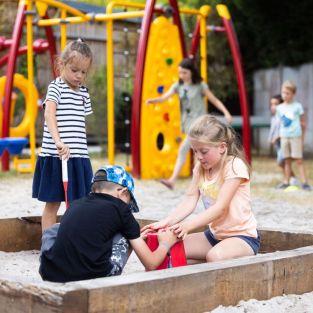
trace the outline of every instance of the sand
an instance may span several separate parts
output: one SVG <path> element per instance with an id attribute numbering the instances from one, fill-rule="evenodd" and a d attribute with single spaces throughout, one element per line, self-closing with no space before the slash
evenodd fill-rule
<path id="1" fill-rule="evenodd" d="M 265 227 L 281 228 L 293 230 L 304 230 L 313 231 L 313 206 L 312 201 L 307 201 L 298 205 L 287 200 L 291 197 L 307 198 L 313 196 L 304 191 L 298 191 L 293 195 L 287 195 L 270 187 L 266 199 L 255 196 L 252 197 L 252 206 L 260 226 Z M 0 218 L 41 215 L 43 204 L 31 198 L 31 192 L 32 180 L 30 176 L 17 175 L 16 177 L 0 178 L 0 197 L 1 201 Z M 179 181 L 177 188 L 173 191 L 168 190 L 157 181 L 136 181 L 136 187 L 135 194 L 141 210 L 136 216 L 141 218 L 160 219 L 167 215 L 170 210 L 179 202 L 190 180 L 186 179 Z M 226 307 L 220 306 L 211 312 L 218 313 L 245 313 L 249 312 L 254 313 L 287 312 L 296 313 L 313 312 L 313 292 L 301 295 L 287 295 L 273 298 L 267 301 L 258 301 L 253 299 L 239 302 L 236 306 Z M 8 253 L 0 252 L 0 277 L 18 277 L 25 282 L 39 281 L 38 264 L 39 251 L 23 251 L 15 253 Z M 125 269 L 123 275 L 145 270 L 136 257 L 132 255 Z M 265 175 L 254 175 L 254 181 L 258 184 L 267 183 L 271 180 Z M 195 212 L 203 210 L 200 203 Z M 277 193 L 281 193 L 280 200 L 277 202 Z M 274 200 L 269 201 L 272 191 Z M 65 210 L 62 206 L 60 213 Z"/>

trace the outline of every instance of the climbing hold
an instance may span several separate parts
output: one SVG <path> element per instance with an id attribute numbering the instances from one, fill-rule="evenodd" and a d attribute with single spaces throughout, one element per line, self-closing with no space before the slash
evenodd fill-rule
<path id="1" fill-rule="evenodd" d="M 168 112 L 165 112 L 163 115 L 163 119 L 167 122 L 171 121 L 170 120 L 170 116 Z"/>
<path id="2" fill-rule="evenodd" d="M 157 87 L 157 92 L 160 94 L 162 94 L 164 90 L 164 85 L 161 85 Z"/>
<path id="3" fill-rule="evenodd" d="M 173 59 L 171 58 L 166 58 L 166 61 L 167 65 L 172 65 L 173 63 Z"/>

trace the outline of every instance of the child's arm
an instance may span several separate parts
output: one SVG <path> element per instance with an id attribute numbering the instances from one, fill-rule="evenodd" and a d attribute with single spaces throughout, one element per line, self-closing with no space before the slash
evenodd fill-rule
<path id="1" fill-rule="evenodd" d="M 224 114 L 224 116 L 228 123 L 231 123 L 232 120 L 232 116 L 229 112 L 225 106 L 210 90 L 211 89 L 205 89 L 204 94 L 205 92 L 205 95 L 212 104 L 219 110 Z"/>
<path id="2" fill-rule="evenodd" d="M 146 100 L 146 102 L 147 104 L 160 103 L 165 101 L 173 95 L 174 95 L 175 91 L 173 88 L 171 88 L 161 96 L 160 97 Z"/>
<path id="3" fill-rule="evenodd" d="M 159 245 L 156 250 L 152 252 L 149 248 L 144 240 L 140 237 L 136 239 L 130 240 L 130 243 L 142 264 L 144 265 L 147 270 L 153 270 L 159 266 L 162 262 L 166 256 L 166 255 L 169 250 L 178 240 L 176 236 L 172 231 L 168 230 L 158 231 L 158 237 Z"/>
<path id="4" fill-rule="evenodd" d="M 304 138 L 304 134 L 306 129 L 306 123 L 304 114 L 301 114 L 300 117 L 300 123 L 302 131 L 302 134 Z"/>
<path id="5" fill-rule="evenodd" d="M 50 133 L 57 147 L 60 158 L 65 159 L 65 160 L 69 158 L 70 153 L 69 146 L 61 141 L 58 129 L 56 117 L 56 103 L 52 101 L 48 100 L 47 100 L 45 104 L 45 111 L 44 115 L 47 126 Z"/>
<path id="6" fill-rule="evenodd" d="M 238 189 L 242 179 L 240 178 L 233 178 L 225 181 L 221 187 L 218 197 L 215 203 L 209 208 L 203 212 L 199 214 L 194 218 L 187 221 L 184 221 L 169 228 L 176 233 L 179 238 L 184 239 L 187 234 L 191 231 L 201 227 L 205 226 L 210 223 L 221 215 L 225 209 L 229 207 L 231 201 Z"/>
<path id="7" fill-rule="evenodd" d="M 273 137 L 271 141 L 271 144 L 275 144 L 280 138 L 278 135 L 277 137 Z"/>
<path id="8" fill-rule="evenodd" d="M 188 216 L 195 210 L 197 203 L 199 199 L 199 191 L 197 187 L 195 178 L 194 177 L 183 199 L 174 210 L 167 217 L 160 221 L 144 226 L 141 231 L 143 232 L 149 229 L 157 230 L 163 228 L 165 228 L 181 221 Z"/>
<path id="9" fill-rule="evenodd" d="M 301 137 L 302 141 L 302 145 L 304 143 L 305 133 L 306 127 L 306 123 L 304 114 L 300 115 L 300 122 L 302 133 Z"/>

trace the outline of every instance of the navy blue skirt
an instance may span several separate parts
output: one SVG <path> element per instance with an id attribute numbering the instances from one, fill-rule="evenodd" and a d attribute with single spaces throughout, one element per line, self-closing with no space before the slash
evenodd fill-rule
<path id="1" fill-rule="evenodd" d="M 38 156 L 33 180 L 32 197 L 44 202 L 60 202 L 65 201 L 64 189 L 62 179 L 62 161 L 57 157 L 42 157 Z M 70 158 L 68 161 L 68 201 L 72 201 L 88 195 L 90 191 L 92 178 L 93 174 L 90 159 L 88 158 Z"/>

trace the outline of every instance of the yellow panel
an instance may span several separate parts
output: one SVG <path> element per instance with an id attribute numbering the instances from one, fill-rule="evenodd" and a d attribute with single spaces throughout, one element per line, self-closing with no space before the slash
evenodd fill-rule
<path id="1" fill-rule="evenodd" d="M 164 88 L 163 92 L 168 90 L 172 84 L 178 80 L 178 65 L 183 58 L 181 49 L 181 45 L 177 26 L 173 25 L 169 19 L 162 16 L 155 19 L 151 26 L 147 47 L 147 53 L 145 63 L 144 79 L 142 93 L 140 139 L 141 178 L 162 178 L 169 177 L 173 170 L 177 156 L 179 145 L 179 139 L 183 139 L 184 135 L 180 132 L 180 114 L 179 99 L 177 95 L 173 96 L 167 101 L 157 104 L 146 104 L 147 99 L 161 96 L 158 92 L 158 87 L 163 86 Z M 188 155 L 186 162 L 181 172 L 181 176 L 190 176 L 190 156 Z"/>
<path id="2" fill-rule="evenodd" d="M 48 8 L 48 4 L 38 1 L 36 3 L 37 10 L 40 16 L 43 17 L 45 14 Z"/>

